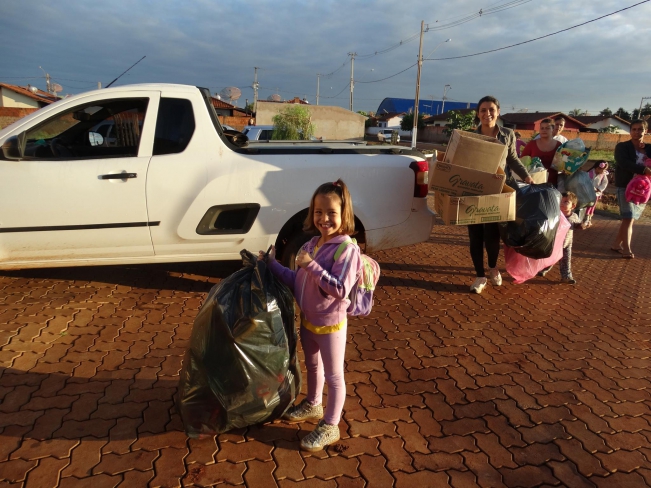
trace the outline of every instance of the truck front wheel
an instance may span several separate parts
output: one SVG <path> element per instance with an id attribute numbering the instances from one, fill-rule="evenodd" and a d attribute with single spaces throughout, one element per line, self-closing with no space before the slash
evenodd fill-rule
<path id="1" fill-rule="evenodd" d="M 302 231 L 298 230 L 291 235 L 286 244 L 282 255 L 281 262 L 282 265 L 296 271 L 296 258 L 302 246 L 313 236 Z"/>

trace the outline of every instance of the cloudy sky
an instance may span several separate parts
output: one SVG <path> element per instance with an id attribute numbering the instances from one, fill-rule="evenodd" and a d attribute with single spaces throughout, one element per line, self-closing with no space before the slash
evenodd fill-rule
<path id="1" fill-rule="evenodd" d="M 241 89 L 240 107 L 253 98 L 254 67 L 258 67 L 259 97 L 265 99 L 276 92 L 285 99 L 297 96 L 316 103 L 317 77 L 320 73 L 320 104 L 349 107 L 350 53 L 357 53 L 354 64 L 354 110 L 375 111 L 385 97 L 415 98 L 416 64 L 421 20 L 429 27 L 423 41 L 424 62 L 421 79 L 420 99 L 441 99 L 445 84 L 452 85 L 446 96 L 453 101 L 474 102 L 487 93 L 500 98 L 503 113 L 526 109 L 530 111 L 567 111 L 578 108 L 594 114 L 607 107 L 614 111 L 623 106 L 628 112 L 640 105 L 641 97 L 651 97 L 651 63 L 646 51 L 651 34 L 651 0 L 438 0 L 376 1 L 324 0 L 317 1 L 238 0 L 113 0 L 109 2 L 18 0 L 3 0 L 0 26 L 3 54 L 0 58 L 0 82 L 45 87 L 44 71 L 63 87 L 63 94 L 83 92 L 108 83 L 141 58 L 147 56 L 114 85 L 149 82 L 183 83 L 208 87 L 214 93 L 232 85 Z M 526 44 L 478 56 L 462 57 L 528 41 L 607 15 L 635 4 L 639 5 L 582 26 Z"/>

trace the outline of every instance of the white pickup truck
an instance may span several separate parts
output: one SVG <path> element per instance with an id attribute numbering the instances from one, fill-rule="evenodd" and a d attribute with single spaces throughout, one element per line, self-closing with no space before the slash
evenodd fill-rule
<path id="1" fill-rule="evenodd" d="M 0 269 L 239 259 L 239 251 L 244 248 L 255 252 L 275 243 L 281 260 L 289 265 L 302 243 L 310 237 L 301 230 L 312 193 L 321 183 L 341 178 L 348 184 L 353 198 L 358 242 L 364 243 L 368 252 L 426 241 L 432 229 L 433 213 L 427 208 L 428 165 L 420 153 L 394 146 L 367 146 L 362 143 L 327 143 L 307 141 L 277 141 L 250 144 L 242 134 L 222 130 L 207 89 L 180 85 L 148 84 L 118 87 L 88 92 L 53 103 L 0 131 Z M 102 135 L 92 130 L 105 121 L 113 125 L 111 144 L 105 144 Z"/>

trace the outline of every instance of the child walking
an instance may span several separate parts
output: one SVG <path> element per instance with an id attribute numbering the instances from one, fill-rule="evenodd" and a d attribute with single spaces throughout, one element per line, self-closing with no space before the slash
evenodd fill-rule
<path id="1" fill-rule="evenodd" d="M 339 424 L 345 400 L 344 359 L 347 334 L 347 309 L 350 303 L 347 297 L 357 281 L 357 275 L 361 267 L 361 258 L 359 246 L 346 244 L 336 261 L 335 254 L 342 243 L 351 240 L 350 235 L 354 233 L 354 215 L 351 196 L 344 182 L 340 179 L 333 183 L 326 183 L 318 187 L 311 199 L 308 215 L 303 226 L 305 231 L 320 233 L 302 247 L 296 259 L 298 271 L 293 271 L 283 266 L 275 260 L 275 247 L 268 254 L 269 268 L 279 279 L 291 288 L 301 311 L 300 337 L 304 353 L 307 372 L 307 396 L 303 401 L 289 409 L 282 418 L 291 422 L 300 422 L 310 419 L 319 419 L 316 429 L 301 440 L 301 449 L 309 451 L 318 451 L 340 439 Z M 324 382 L 328 385 L 327 405 L 324 412 L 322 401 Z M 264 259 L 264 254 L 261 250 L 259 259 Z"/>
<path id="2" fill-rule="evenodd" d="M 597 204 L 608 185 L 608 162 L 602 161 L 588 173 L 593 183 L 594 189 L 596 193 L 596 201 L 594 205 L 587 208 L 583 224 L 583 228 L 587 228 L 592 225 L 591 220 Z"/>
<path id="3" fill-rule="evenodd" d="M 560 204 L 560 210 L 570 223 L 570 227 L 563 242 L 563 255 L 560 261 L 561 282 L 574 285 L 576 282 L 572 275 L 571 266 L 571 257 L 573 238 L 573 228 L 578 225 L 581 225 L 581 219 L 574 211 L 578 202 L 578 197 L 573 192 L 563 192 Z M 554 266 L 552 265 L 539 272 L 539 276 L 545 276 L 551 269 Z"/>

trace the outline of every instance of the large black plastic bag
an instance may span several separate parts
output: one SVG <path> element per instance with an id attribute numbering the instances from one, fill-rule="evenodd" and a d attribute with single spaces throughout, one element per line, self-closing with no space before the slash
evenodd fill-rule
<path id="1" fill-rule="evenodd" d="M 188 436 L 195 437 L 220 433 L 233 429 L 272 420 L 281 416 L 294 401 L 301 385 L 301 374 L 296 362 L 297 337 L 294 322 L 294 300 L 291 291 L 272 274 L 266 264 L 244 249 L 241 253 L 244 267 L 213 287 L 195 319 L 190 340 L 190 347 L 186 353 L 180 377 L 178 407 Z"/>
<path id="2" fill-rule="evenodd" d="M 580 170 L 567 177 L 565 184 L 566 191 L 570 191 L 576 194 L 578 201 L 577 208 L 581 208 L 594 205 L 596 202 L 596 194 L 593 183 L 587 172 Z"/>
<path id="3" fill-rule="evenodd" d="M 533 259 L 542 259 L 550 257 L 552 253 L 556 234 L 560 220 L 560 205 L 561 193 L 549 184 L 541 184 L 539 185 L 521 185 L 516 191 L 516 217 L 515 221 L 500 223 L 500 234 L 504 243 L 513 248 L 516 252 Z"/>

